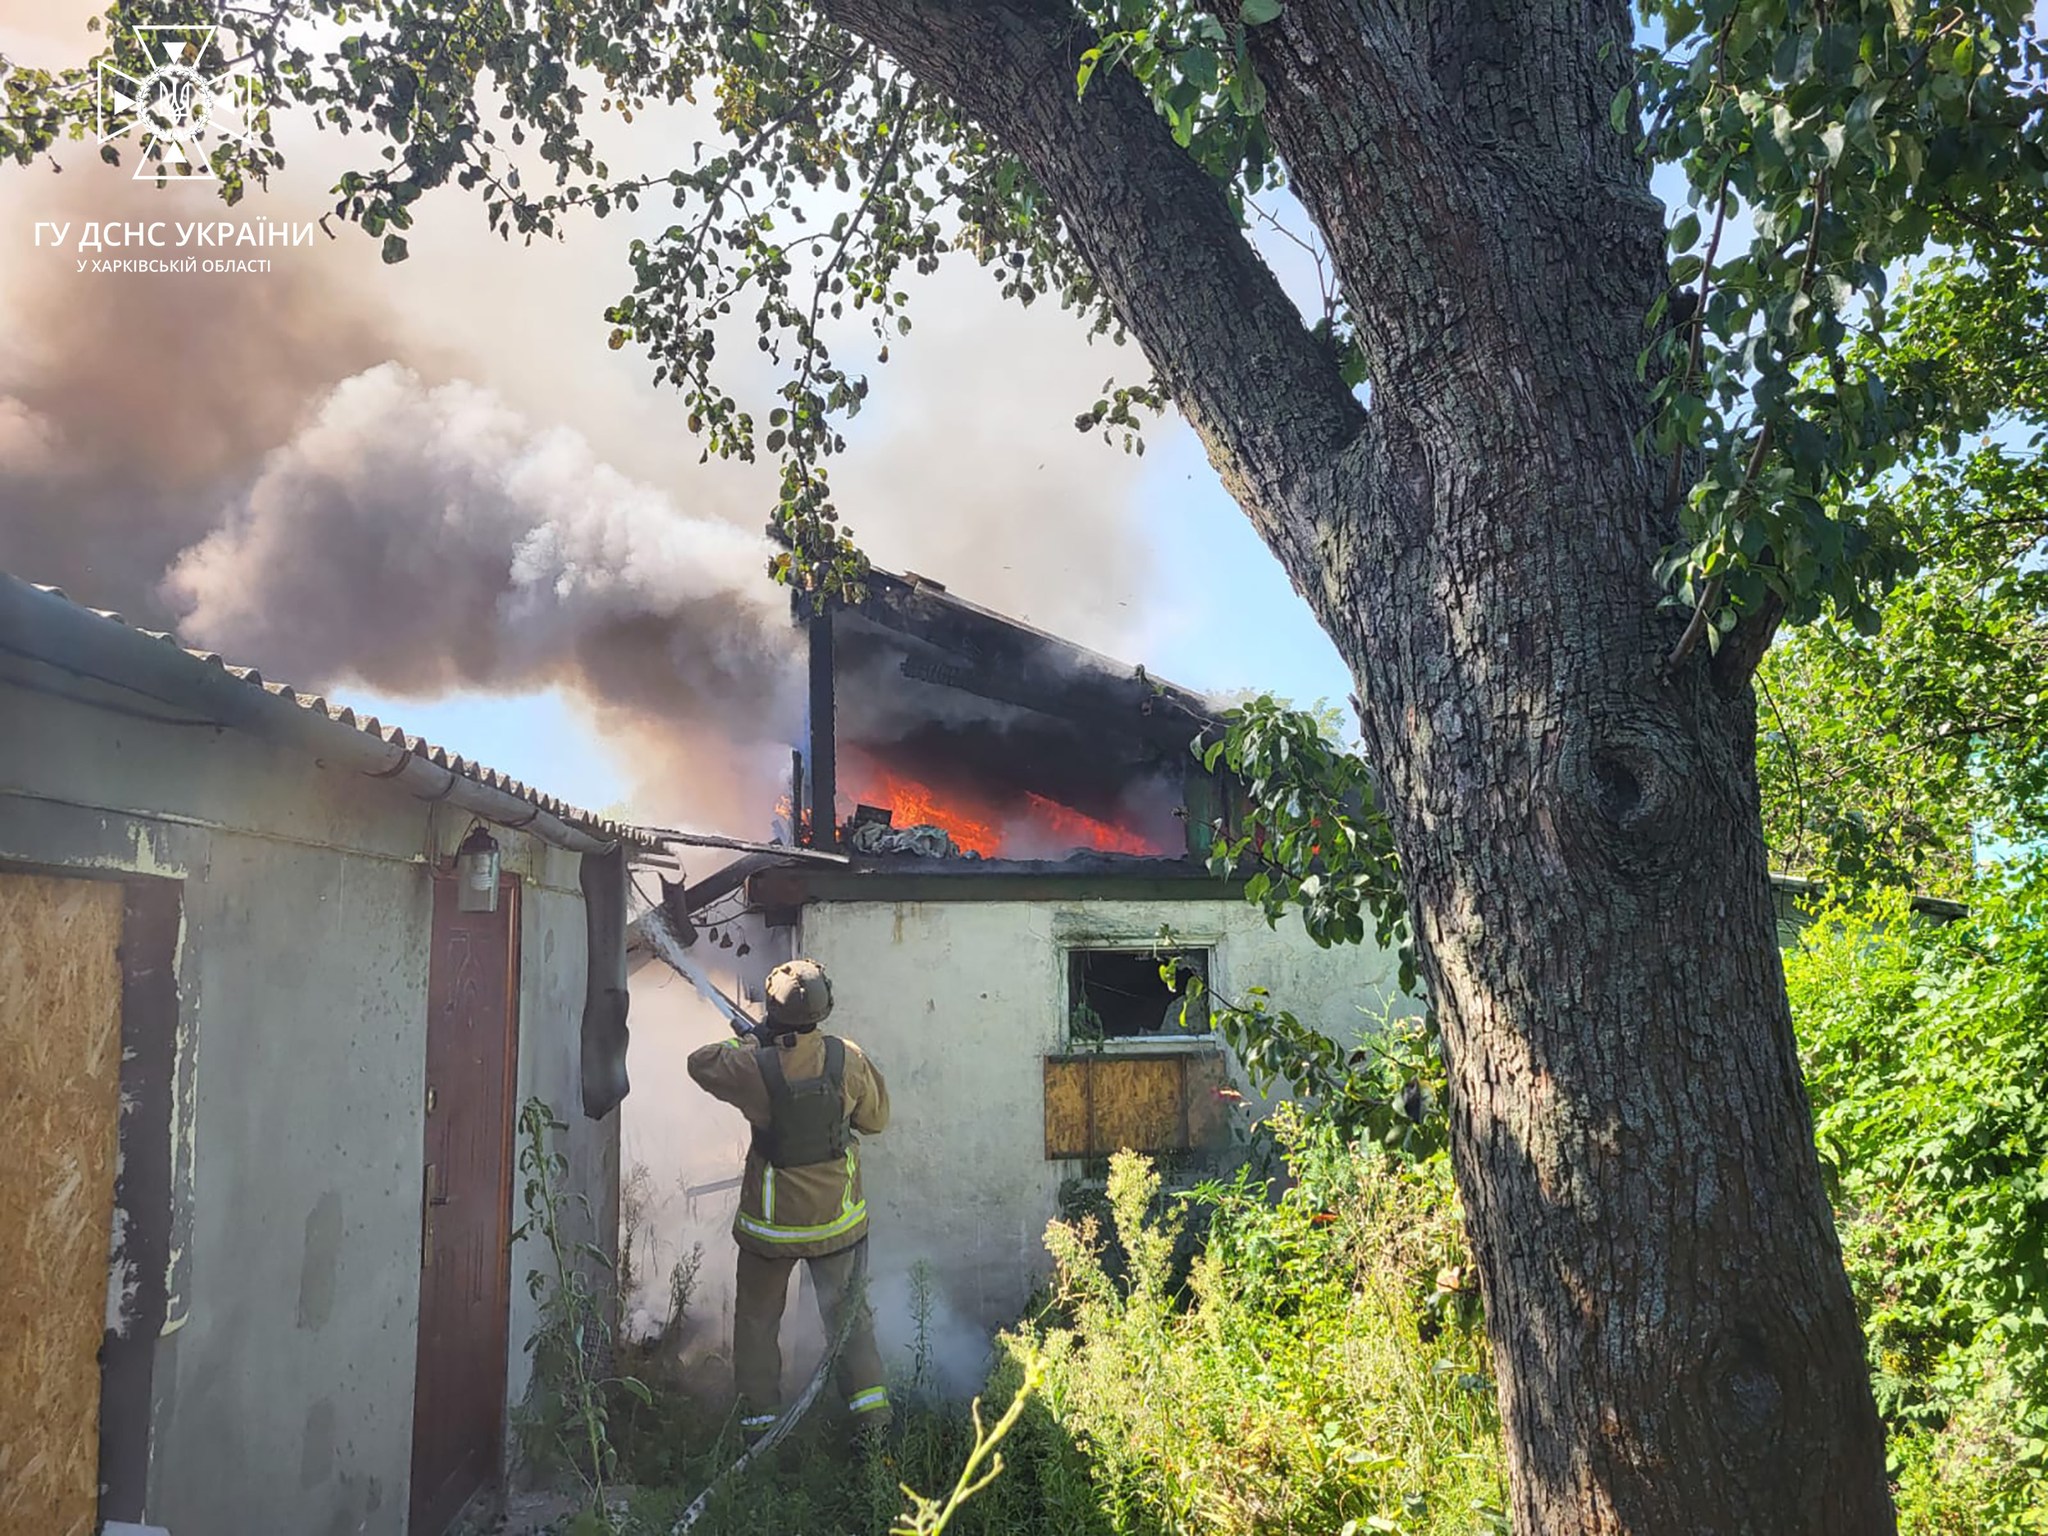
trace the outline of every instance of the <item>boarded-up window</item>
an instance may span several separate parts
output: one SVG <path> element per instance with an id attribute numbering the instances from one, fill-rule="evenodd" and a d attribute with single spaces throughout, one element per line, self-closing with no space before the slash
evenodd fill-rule
<path id="1" fill-rule="evenodd" d="M 8 1153 L 0 1177 L 0 1404 L 0 1534 L 84 1536 L 94 1527 L 99 1489 L 99 1351 L 105 1327 L 120 1093 L 122 887 L 119 883 L 0 875 L 0 1116 L 7 1128 Z"/>
<path id="2" fill-rule="evenodd" d="M 1222 1095 L 1229 1086 L 1223 1054 L 1212 1050 L 1192 1050 L 1165 1054 L 1091 1054 L 1049 1057 L 1045 1061 L 1045 1154 L 1048 1159 L 1099 1157 L 1121 1150 L 1158 1153 L 1215 1149 L 1228 1143 L 1229 1103 Z"/>

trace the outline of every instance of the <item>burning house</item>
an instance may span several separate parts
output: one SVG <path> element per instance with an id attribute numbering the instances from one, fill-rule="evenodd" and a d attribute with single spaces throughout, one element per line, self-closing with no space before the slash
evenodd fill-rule
<path id="1" fill-rule="evenodd" d="M 821 961 L 835 980 L 833 1029 L 859 1041 L 890 1078 L 896 1121 L 864 1150 L 884 1336 L 908 1325 L 889 1274 L 926 1263 L 947 1315 L 978 1331 L 1012 1320 L 1048 1266 L 1041 1238 L 1064 1185 L 1122 1146 L 1188 1161 L 1223 1152 L 1232 1140 L 1243 1075 L 1200 1007 L 1187 1007 L 1160 976 L 1167 951 L 1229 998 L 1261 987 L 1331 1036 L 1351 1042 L 1401 1000 L 1393 957 L 1370 949 L 1320 950 L 1292 917 L 1273 928 L 1205 863 L 1212 836 L 1234 816 L 1230 792 L 1190 750 L 1216 713 L 1204 698 L 958 598 L 936 582 L 875 572 L 863 603 L 796 613 L 809 638 L 809 726 L 793 763 L 781 830 L 806 846 L 803 856 L 754 853 L 688 885 L 672 902 L 697 958 L 749 1000 L 772 965 L 799 953 Z M 692 1193 L 693 1232 L 710 1242 L 727 1220 L 746 1127 L 720 1106 L 692 1106 L 718 1133 L 696 1142 L 683 1176 Z M 643 965 L 633 979 L 636 1017 L 652 1017 L 674 979 Z M 642 1024 L 635 1048 L 654 1050 L 665 1027 Z"/>
<path id="2" fill-rule="evenodd" d="M 955 597 L 934 582 L 876 572 L 861 605 L 800 614 L 809 641 L 808 771 L 798 816 L 810 842 L 864 855 L 935 854 L 1006 863 L 1060 862 L 1090 854 L 1177 861 L 1204 850 L 1207 831 L 1223 808 L 1188 749 L 1211 715 L 1200 697 Z M 919 843 L 906 830 L 933 827 L 947 838 Z M 821 829 L 817 808 L 828 805 L 836 812 Z"/>

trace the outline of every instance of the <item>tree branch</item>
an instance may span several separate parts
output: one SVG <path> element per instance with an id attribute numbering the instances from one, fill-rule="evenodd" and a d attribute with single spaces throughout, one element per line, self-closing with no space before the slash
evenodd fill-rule
<path id="1" fill-rule="evenodd" d="M 1713 659 L 1712 670 L 1718 684 L 1726 690 L 1746 683 L 1768 650 L 1786 605 L 1777 593 L 1770 593 L 1754 611 L 1738 620 Z M 1689 623 L 1664 665 L 1667 673 L 1675 671 L 1701 639 L 1719 603 L 1724 583 L 1718 574 L 1710 580 Z M 1828 199 L 1828 176 L 1825 168 L 1816 175 L 1811 229 L 1796 290 L 1801 295 L 1809 294 L 1817 271 L 1818 257 Z M 1734 501 L 1739 505 L 1755 484 L 1773 439 L 1773 424 L 1767 420 L 1760 429 Z"/>
<path id="2" fill-rule="evenodd" d="M 1140 86 L 1123 70 L 1101 71 L 1082 94 L 1075 84 L 1081 53 L 1094 41 L 1067 6 L 1042 0 L 816 0 L 822 14 L 889 54 L 946 96 L 1029 168 L 1049 194 L 1125 329 L 1136 339 L 1180 410 L 1196 430 L 1228 488 L 1303 590 L 1322 581 L 1321 543 L 1344 533 L 1329 523 L 1341 498 L 1320 496 L 1303 478 L 1336 474 L 1338 459 L 1366 430 L 1366 413 L 1343 381 L 1334 356 L 1311 335 L 1295 307 L 1239 228 L 1220 186 L 1178 145 Z"/>

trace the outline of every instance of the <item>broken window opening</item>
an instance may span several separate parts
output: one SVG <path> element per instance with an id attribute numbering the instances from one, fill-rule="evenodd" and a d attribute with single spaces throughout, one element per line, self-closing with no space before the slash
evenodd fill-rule
<path id="1" fill-rule="evenodd" d="M 1069 1038 L 1077 1043 L 1127 1039 L 1165 1039 L 1208 1035 L 1212 1030 L 1206 996 L 1210 957 L 1207 949 L 1076 949 L 1069 950 Z M 1168 967 L 1177 979 L 1170 985 L 1161 974 Z M 1191 985 L 1197 977 L 1204 986 Z"/>

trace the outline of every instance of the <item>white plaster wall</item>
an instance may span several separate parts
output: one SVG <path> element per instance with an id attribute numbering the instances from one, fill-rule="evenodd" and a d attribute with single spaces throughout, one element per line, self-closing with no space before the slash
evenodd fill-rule
<path id="1" fill-rule="evenodd" d="M 1213 986 L 1235 998 L 1262 984 L 1276 1002 L 1339 1041 L 1354 1042 L 1399 1000 L 1394 957 L 1371 946 L 1318 949 L 1290 915 L 1276 930 L 1242 900 L 876 903 L 826 902 L 804 908 L 799 947 L 834 977 L 835 1012 L 828 1027 L 859 1042 L 884 1073 L 892 1093 L 893 1125 L 863 1145 L 876 1267 L 884 1275 L 900 1275 L 920 1259 L 931 1264 L 950 1322 L 982 1333 L 1013 1320 L 1049 1267 L 1042 1240 L 1060 1185 L 1079 1165 L 1044 1158 L 1043 1057 L 1064 1044 L 1067 1006 L 1066 948 L 1075 944 L 1149 944 L 1167 923 L 1181 944 L 1211 948 Z M 907 1338 L 906 1285 L 878 1284 L 885 1346 Z"/>
<path id="2" fill-rule="evenodd" d="M 195 1007 L 194 1161 L 185 1322 L 158 1353 L 150 1515 L 173 1531 L 269 1532 L 313 1516 L 308 1531 L 402 1531 L 410 1456 L 410 1404 L 417 1328 L 420 1159 L 428 915 L 425 874 L 401 864 L 220 835 L 202 880 L 187 880 L 185 988 Z"/>
<path id="3" fill-rule="evenodd" d="M 172 1293 L 168 1334 L 156 1352 L 149 1517 L 178 1536 L 402 1536 L 407 1508 L 417 1334 L 424 1063 L 432 856 L 451 851 L 465 824 L 389 788 L 221 730 L 156 725 L 0 685 L 0 861 L 154 875 L 182 881 Z M 526 880 L 521 937 L 520 1093 L 543 1092 L 572 1125 L 571 1164 L 602 1211 L 618 1116 L 596 1126 L 582 1119 L 577 1092 L 584 933 L 574 858 L 501 830 L 506 868 Z M 515 1309 L 510 1340 L 511 1390 L 523 1388 L 525 1313 Z M 514 1309 L 525 1303 L 524 1270 L 514 1258 Z"/>
<path id="4" fill-rule="evenodd" d="M 620 1110 L 594 1122 L 581 1109 L 580 1046 L 586 972 L 587 934 L 575 855 L 534 842 L 526 842 L 518 871 L 523 877 L 520 929 L 520 1025 L 517 1089 L 511 1110 L 515 1120 L 511 1223 L 515 1230 L 525 1218 L 517 1161 L 521 1143 L 516 1121 L 522 1106 L 531 1096 L 543 1099 L 569 1128 L 558 1146 L 568 1157 L 570 1185 L 590 1203 L 587 1222 L 580 1210 L 571 1212 L 575 1235 L 611 1253 L 616 1240 Z M 509 1335 L 508 1402 L 522 1402 L 529 1384 L 532 1358 L 524 1346 L 538 1326 L 539 1302 L 531 1296 L 528 1274 L 537 1268 L 552 1274 L 538 1238 L 515 1243 L 510 1256 L 511 1314 Z"/>

